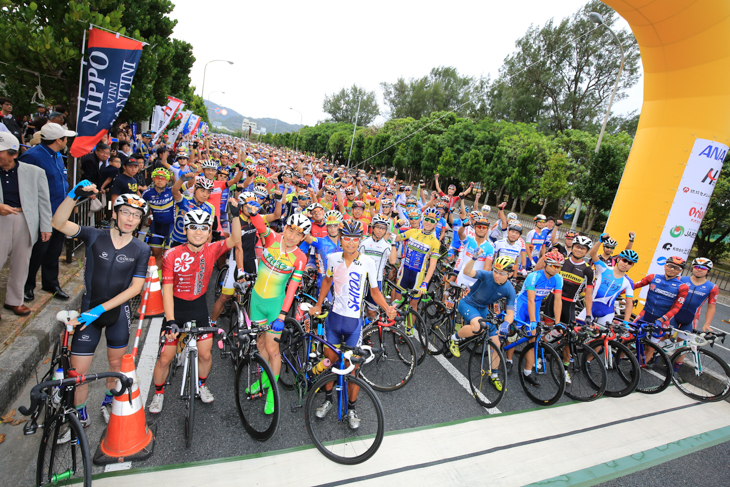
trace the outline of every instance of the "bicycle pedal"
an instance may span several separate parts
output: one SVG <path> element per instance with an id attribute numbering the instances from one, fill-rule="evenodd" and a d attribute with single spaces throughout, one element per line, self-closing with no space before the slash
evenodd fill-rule
<path id="1" fill-rule="evenodd" d="M 293 404 L 291 407 L 291 411 L 292 413 L 296 413 L 299 408 L 300 410 L 303 406 L 300 404 Z"/>
<path id="2" fill-rule="evenodd" d="M 33 422 L 28 422 L 24 425 L 23 430 L 23 432 L 26 436 L 35 434 L 38 428 L 38 427 L 37 423 Z"/>

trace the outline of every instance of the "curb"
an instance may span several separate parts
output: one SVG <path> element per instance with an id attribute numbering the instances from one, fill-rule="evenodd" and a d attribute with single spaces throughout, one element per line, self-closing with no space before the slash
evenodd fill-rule
<path id="1" fill-rule="evenodd" d="M 60 338 L 60 327 L 55 315 L 62 309 L 79 309 L 84 289 L 83 284 L 83 276 L 75 275 L 67 283 L 75 284 L 74 289 L 68 294 L 72 297 L 67 301 L 50 300 L 47 304 L 28 324 L 7 348 L 0 355 L 0 412 L 4 412 L 16 400 L 18 395 L 23 389 L 27 380 L 34 376 L 37 366 L 55 342 Z"/>

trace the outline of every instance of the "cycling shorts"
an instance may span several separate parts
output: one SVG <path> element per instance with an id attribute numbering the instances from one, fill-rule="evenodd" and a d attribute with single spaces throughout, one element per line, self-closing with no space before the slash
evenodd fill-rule
<path id="1" fill-rule="evenodd" d="M 469 325 L 474 318 L 483 318 L 489 315 L 488 309 L 487 307 L 479 308 L 467 303 L 464 299 L 460 300 L 457 308 L 459 312 L 464 318 L 466 323 Z M 494 324 L 490 324 L 489 331 L 489 336 L 494 338 L 498 333 L 498 329 Z"/>
<path id="2" fill-rule="evenodd" d="M 602 325 L 611 324 L 613 321 L 615 313 L 610 313 L 606 315 L 602 316 L 595 316 L 595 305 L 594 303 L 594 322 Z M 584 308 L 578 315 L 575 321 L 583 323 L 585 322 L 586 314 L 586 309 Z"/>
<path id="3" fill-rule="evenodd" d="M 531 321 L 529 315 L 529 310 L 526 304 L 522 306 L 518 303 L 515 308 L 515 320 L 521 321 L 528 325 L 529 325 Z M 520 322 L 515 324 L 519 327 L 523 325 Z M 529 328 L 534 331 L 535 325 Z M 536 309 L 536 313 L 539 314 L 539 309 Z"/>
<path id="4" fill-rule="evenodd" d="M 197 327 L 210 327 L 210 322 L 206 298 L 205 294 L 191 301 L 173 296 L 174 306 L 175 320 L 178 326 L 182 329 L 189 322 L 195 321 Z M 213 339 L 213 334 L 207 333 L 197 337 L 198 342 L 209 340 Z M 179 334 L 178 338 L 166 340 L 168 344 L 176 344 L 181 337 Z M 162 325 L 165 326 L 166 322 Z"/>
<path id="5" fill-rule="evenodd" d="M 362 343 L 362 326 L 360 318 L 349 317 L 345 317 L 331 311 L 328 315 L 325 327 L 325 332 L 326 340 L 331 344 L 338 347 L 342 344 L 350 348 L 359 347 Z"/>
<path id="6" fill-rule="evenodd" d="M 370 292 L 370 288 L 368 288 L 367 291 L 365 298 L 365 302 L 367 307 L 372 310 L 377 310 L 379 306 L 375 303 L 372 297 Z M 378 281 L 378 289 L 382 291 L 382 281 Z"/>
<path id="7" fill-rule="evenodd" d="M 408 267 L 401 267 L 401 274 L 398 280 L 397 285 L 406 290 L 417 290 L 420 285 L 421 278 L 421 273 L 407 268 Z"/>
<path id="8" fill-rule="evenodd" d="M 260 296 L 254 288 L 251 295 L 250 314 L 251 321 L 255 323 L 269 324 L 276 320 L 281 312 L 285 298 L 285 294 L 266 299 Z M 281 334 L 281 332 L 276 332 L 269 330 L 269 333 Z"/>
<path id="9" fill-rule="evenodd" d="M 562 302 L 561 315 L 560 319 L 562 323 L 575 323 L 576 316 L 575 315 L 575 302 L 571 301 L 567 301 L 561 298 Z M 555 294 L 549 294 L 543 301 L 542 306 L 543 312 L 549 316 L 553 316 Z"/>
<path id="10" fill-rule="evenodd" d="M 76 329 L 72 339 L 71 350 L 71 355 L 84 356 L 93 356 L 101 337 L 102 329 L 104 330 L 108 348 L 117 349 L 126 348 L 129 342 L 131 319 L 131 313 L 129 301 L 121 305 L 118 317 L 113 324 L 105 326 L 101 325 L 97 322 L 92 323 L 82 330 L 78 326 Z"/>
<path id="11" fill-rule="evenodd" d="M 149 229 L 150 237 L 147 244 L 152 248 L 169 248 L 170 238 L 173 228 L 173 223 L 160 223 L 153 219 Z"/>

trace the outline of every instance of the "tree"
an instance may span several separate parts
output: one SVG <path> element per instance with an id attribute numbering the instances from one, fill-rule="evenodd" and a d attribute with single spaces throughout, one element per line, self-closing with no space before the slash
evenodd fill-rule
<path id="1" fill-rule="evenodd" d="M 599 126 L 615 82 L 621 57 L 619 47 L 604 27 L 597 28 L 585 15 L 595 10 L 603 16 L 605 25 L 614 28 L 618 17 L 613 10 L 598 0 L 591 0 L 579 11 L 555 25 L 553 19 L 540 28 L 531 26 L 523 37 L 516 41 L 517 51 L 506 58 L 499 75 L 490 92 L 491 113 L 495 118 L 537 123 L 542 131 L 556 132 L 571 129 L 584 129 Z M 616 32 L 626 54 L 624 69 L 616 96 L 616 102 L 628 96 L 626 91 L 639 80 L 639 55 L 638 43 L 630 32 L 622 29 Z"/>
<path id="2" fill-rule="evenodd" d="M 323 111 L 329 114 L 331 118 L 327 121 L 336 122 L 343 122 L 355 125 L 357 117 L 357 124 L 360 126 L 369 126 L 380 113 L 375 93 L 374 91 L 368 91 L 354 84 L 350 89 L 343 88 L 337 93 L 325 97 L 323 104 Z M 358 114 L 358 102 L 360 102 L 359 117 Z"/>
<path id="3" fill-rule="evenodd" d="M 343 132 L 336 132 L 330 136 L 328 143 L 328 151 L 333 160 L 338 160 L 343 161 L 345 158 L 345 150 L 349 150 L 350 134 Z"/>
<path id="4" fill-rule="evenodd" d="M 730 254 L 730 243 L 726 240 L 730 234 L 730 173 L 722 171 L 717 181 L 710 201 L 695 241 L 698 257 L 707 257 L 716 262 Z"/>
<path id="5" fill-rule="evenodd" d="M 559 152 L 554 154 L 546 161 L 546 169 L 540 181 L 540 183 L 538 195 L 543 199 L 543 203 L 541 211 L 544 214 L 546 208 L 550 201 L 558 200 L 564 198 L 569 193 L 569 177 L 570 173 L 569 168 L 570 165 L 565 154 Z"/>

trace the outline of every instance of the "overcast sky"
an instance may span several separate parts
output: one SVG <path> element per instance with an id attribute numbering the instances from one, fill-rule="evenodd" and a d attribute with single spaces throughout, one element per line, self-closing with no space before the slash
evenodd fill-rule
<path id="1" fill-rule="evenodd" d="M 289 123 L 300 123 L 300 116 L 292 107 L 301 112 L 304 124 L 312 125 L 327 117 L 322 108 L 323 97 L 353 84 L 375 91 L 384 110 L 380 82 L 427 75 L 433 66 L 455 66 L 461 74 L 496 78 L 504 58 L 515 50 L 515 41 L 525 33 L 530 24 L 542 25 L 551 18 L 558 20 L 571 15 L 587 2 L 580 0 L 513 0 L 509 2 L 452 0 L 440 3 L 385 1 L 354 2 L 336 1 L 296 1 L 176 0 L 172 17 L 178 20 L 173 36 L 191 43 L 197 60 L 191 72 L 192 83 L 200 95 L 205 64 L 214 59 L 231 60 L 234 64 L 215 62 L 208 65 L 205 82 L 205 98 L 236 110 L 246 116 L 278 118 Z M 642 107 L 643 79 L 632 89 L 628 99 L 614 105 L 614 113 L 625 113 Z M 622 19 L 620 27 L 629 27 Z M 610 43 L 610 34 L 606 33 L 606 41 Z"/>

